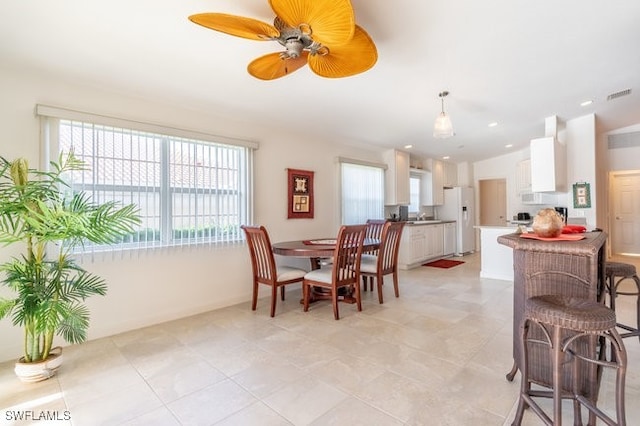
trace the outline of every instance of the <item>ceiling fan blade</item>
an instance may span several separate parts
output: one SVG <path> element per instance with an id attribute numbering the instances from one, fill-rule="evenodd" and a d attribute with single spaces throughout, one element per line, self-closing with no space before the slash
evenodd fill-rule
<path id="1" fill-rule="evenodd" d="M 368 34 L 360 27 L 356 25 L 354 36 L 347 44 L 329 48 L 329 53 L 325 55 L 318 54 L 309 56 L 308 62 L 312 71 L 321 76 L 331 78 L 337 78 L 350 76 L 369 70 L 376 62 L 378 56 L 376 46 Z"/>
<path id="2" fill-rule="evenodd" d="M 308 52 L 304 50 L 299 58 L 283 58 L 279 52 L 268 54 L 258 58 L 251 62 L 247 68 L 249 73 L 256 78 L 264 80 L 273 80 L 287 75 L 297 70 L 307 64 Z"/>
<path id="3" fill-rule="evenodd" d="M 232 15 L 219 13 L 203 13 L 189 16 L 189 20 L 204 27 L 232 35 L 249 39 L 262 41 L 271 39 L 279 36 L 279 31 L 273 26 L 255 19 Z"/>
<path id="4" fill-rule="evenodd" d="M 339 45 L 348 42 L 353 36 L 355 24 L 355 17 L 350 0 L 268 0 L 275 14 L 290 27 L 297 28 L 303 23 L 311 27 L 313 40 L 322 44 L 333 45 Z"/>

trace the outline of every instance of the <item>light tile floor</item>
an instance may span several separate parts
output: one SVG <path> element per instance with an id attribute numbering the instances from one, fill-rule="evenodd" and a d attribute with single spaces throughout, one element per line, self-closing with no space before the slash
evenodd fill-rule
<path id="1" fill-rule="evenodd" d="M 55 378 L 36 384 L 22 384 L 14 377 L 11 363 L 0 364 L 0 424 L 111 425 L 484 425 L 509 425 L 514 412 L 521 375 L 509 383 L 504 377 L 512 365 L 512 282 L 479 278 L 479 253 L 462 258 L 466 263 L 448 270 L 426 267 L 400 272 L 400 298 L 393 297 L 392 285 L 385 285 L 385 303 L 379 306 L 375 292 L 364 293 L 363 312 L 357 313 L 354 305 L 340 304 L 341 320 L 335 322 L 329 302 L 314 303 L 308 313 L 301 312 L 299 288 L 289 287 L 285 303 L 279 301 L 275 319 L 268 316 L 268 298 L 260 299 L 256 313 L 246 303 L 65 348 L 63 366 Z M 637 338 L 624 339 L 630 357 L 626 388 L 628 424 L 640 424 L 640 343 Z M 43 410 L 71 420 L 15 421 L 15 414 L 31 411 L 37 415 Z M 632 297 L 619 297 L 617 314 L 624 320 L 634 320 L 635 306 Z M 608 412 L 612 406 L 612 375 L 605 373 L 599 400 Z M 523 425 L 537 425 L 542 423 L 527 409 Z"/>

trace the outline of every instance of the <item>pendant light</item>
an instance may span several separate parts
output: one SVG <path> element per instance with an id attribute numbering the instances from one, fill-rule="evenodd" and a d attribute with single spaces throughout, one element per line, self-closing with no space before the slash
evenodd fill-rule
<path id="1" fill-rule="evenodd" d="M 433 136 L 436 138 L 442 139 L 451 137 L 454 134 L 451 120 L 449 115 L 445 113 L 444 108 L 444 98 L 450 93 L 447 91 L 439 92 L 439 96 L 441 100 L 441 113 L 437 117 L 435 121 L 434 128 Z"/>

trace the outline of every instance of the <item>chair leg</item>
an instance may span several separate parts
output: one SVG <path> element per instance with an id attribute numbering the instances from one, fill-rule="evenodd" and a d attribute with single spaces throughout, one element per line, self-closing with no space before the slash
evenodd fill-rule
<path id="1" fill-rule="evenodd" d="M 271 299 L 271 309 L 270 316 L 273 317 L 275 316 L 276 305 L 277 299 L 277 295 L 278 287 L 274 285 L 272 286 Z"/>
<path id="2" fill-rule="evenodd" d="M 399 296 L 399 290 L 398 279 L 398 275 L 397 271 L 394 271 L 393 274 L 393 278 L 395 297 L 398 298 Z"/>
<path id="3" fill-rule="evenodd" d="M 357 309 L 358 311 L 362 311 L 361 294 L 361 292 L 359 286 L 355 286 L 355 293 Z"/>
<path id="4" fill-rule="evenodd" d="M 379 304 L 383 304 L 383 277 L 382 275 L 378 277 L 377 276 L 376 282 L 377 280 L 377 288 L 378 294 Z"/>
<path id="5" fill-rule="evenodd" d="M 334 316 L 335 320 L 339 320 L 338 301 L 338 293 L 337 288 L 333 288 L 331 291 L 331 295 L 334 314 Z M 357 291 L 359 295 L 359 286 L 355 286 L 358 290 Z"/>
<path id="6" fill-rule="evenodd" d="M 284 301 L 285 299 L 285 286 L 281 286 L 280 289 L 281 296 L 281 300 Z"/>
<path id="7" fill-rule="evenodd" d="M 253 286 L 252 306 L 252 310 L 255 311 L 257 307 L 258 289 L 258 285 L 257 281 L 254 281 Z"/>
<path id="8" fill-rule="evenodd" d="M 364 289 L 364 291 L 367 291 L 367 284 L 368 286 L 367 280 L 367 276 L 363 275 L 362 277 L 362 281 Z"/>
<path id="9" fill-rule="evenodd" d="M 309 306 L 309 302 L 310 286 L 303 283 L 302 285 L 303 295 L 303 310 L 304 312 L 308 312 Z"/>

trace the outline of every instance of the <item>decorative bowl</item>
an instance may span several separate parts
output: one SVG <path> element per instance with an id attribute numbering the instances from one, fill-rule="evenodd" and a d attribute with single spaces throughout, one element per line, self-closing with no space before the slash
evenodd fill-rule
<path id="1" fill-rule="evenodd" d="M 564 224 L 562 219 L 555 209 L 550 208 L 546 208 L 540 210 L 534 218 L 532 226 L 533 231 L 537 236 L 545 238 L 553 238 L 557 237 L 561 234 Z"/>

